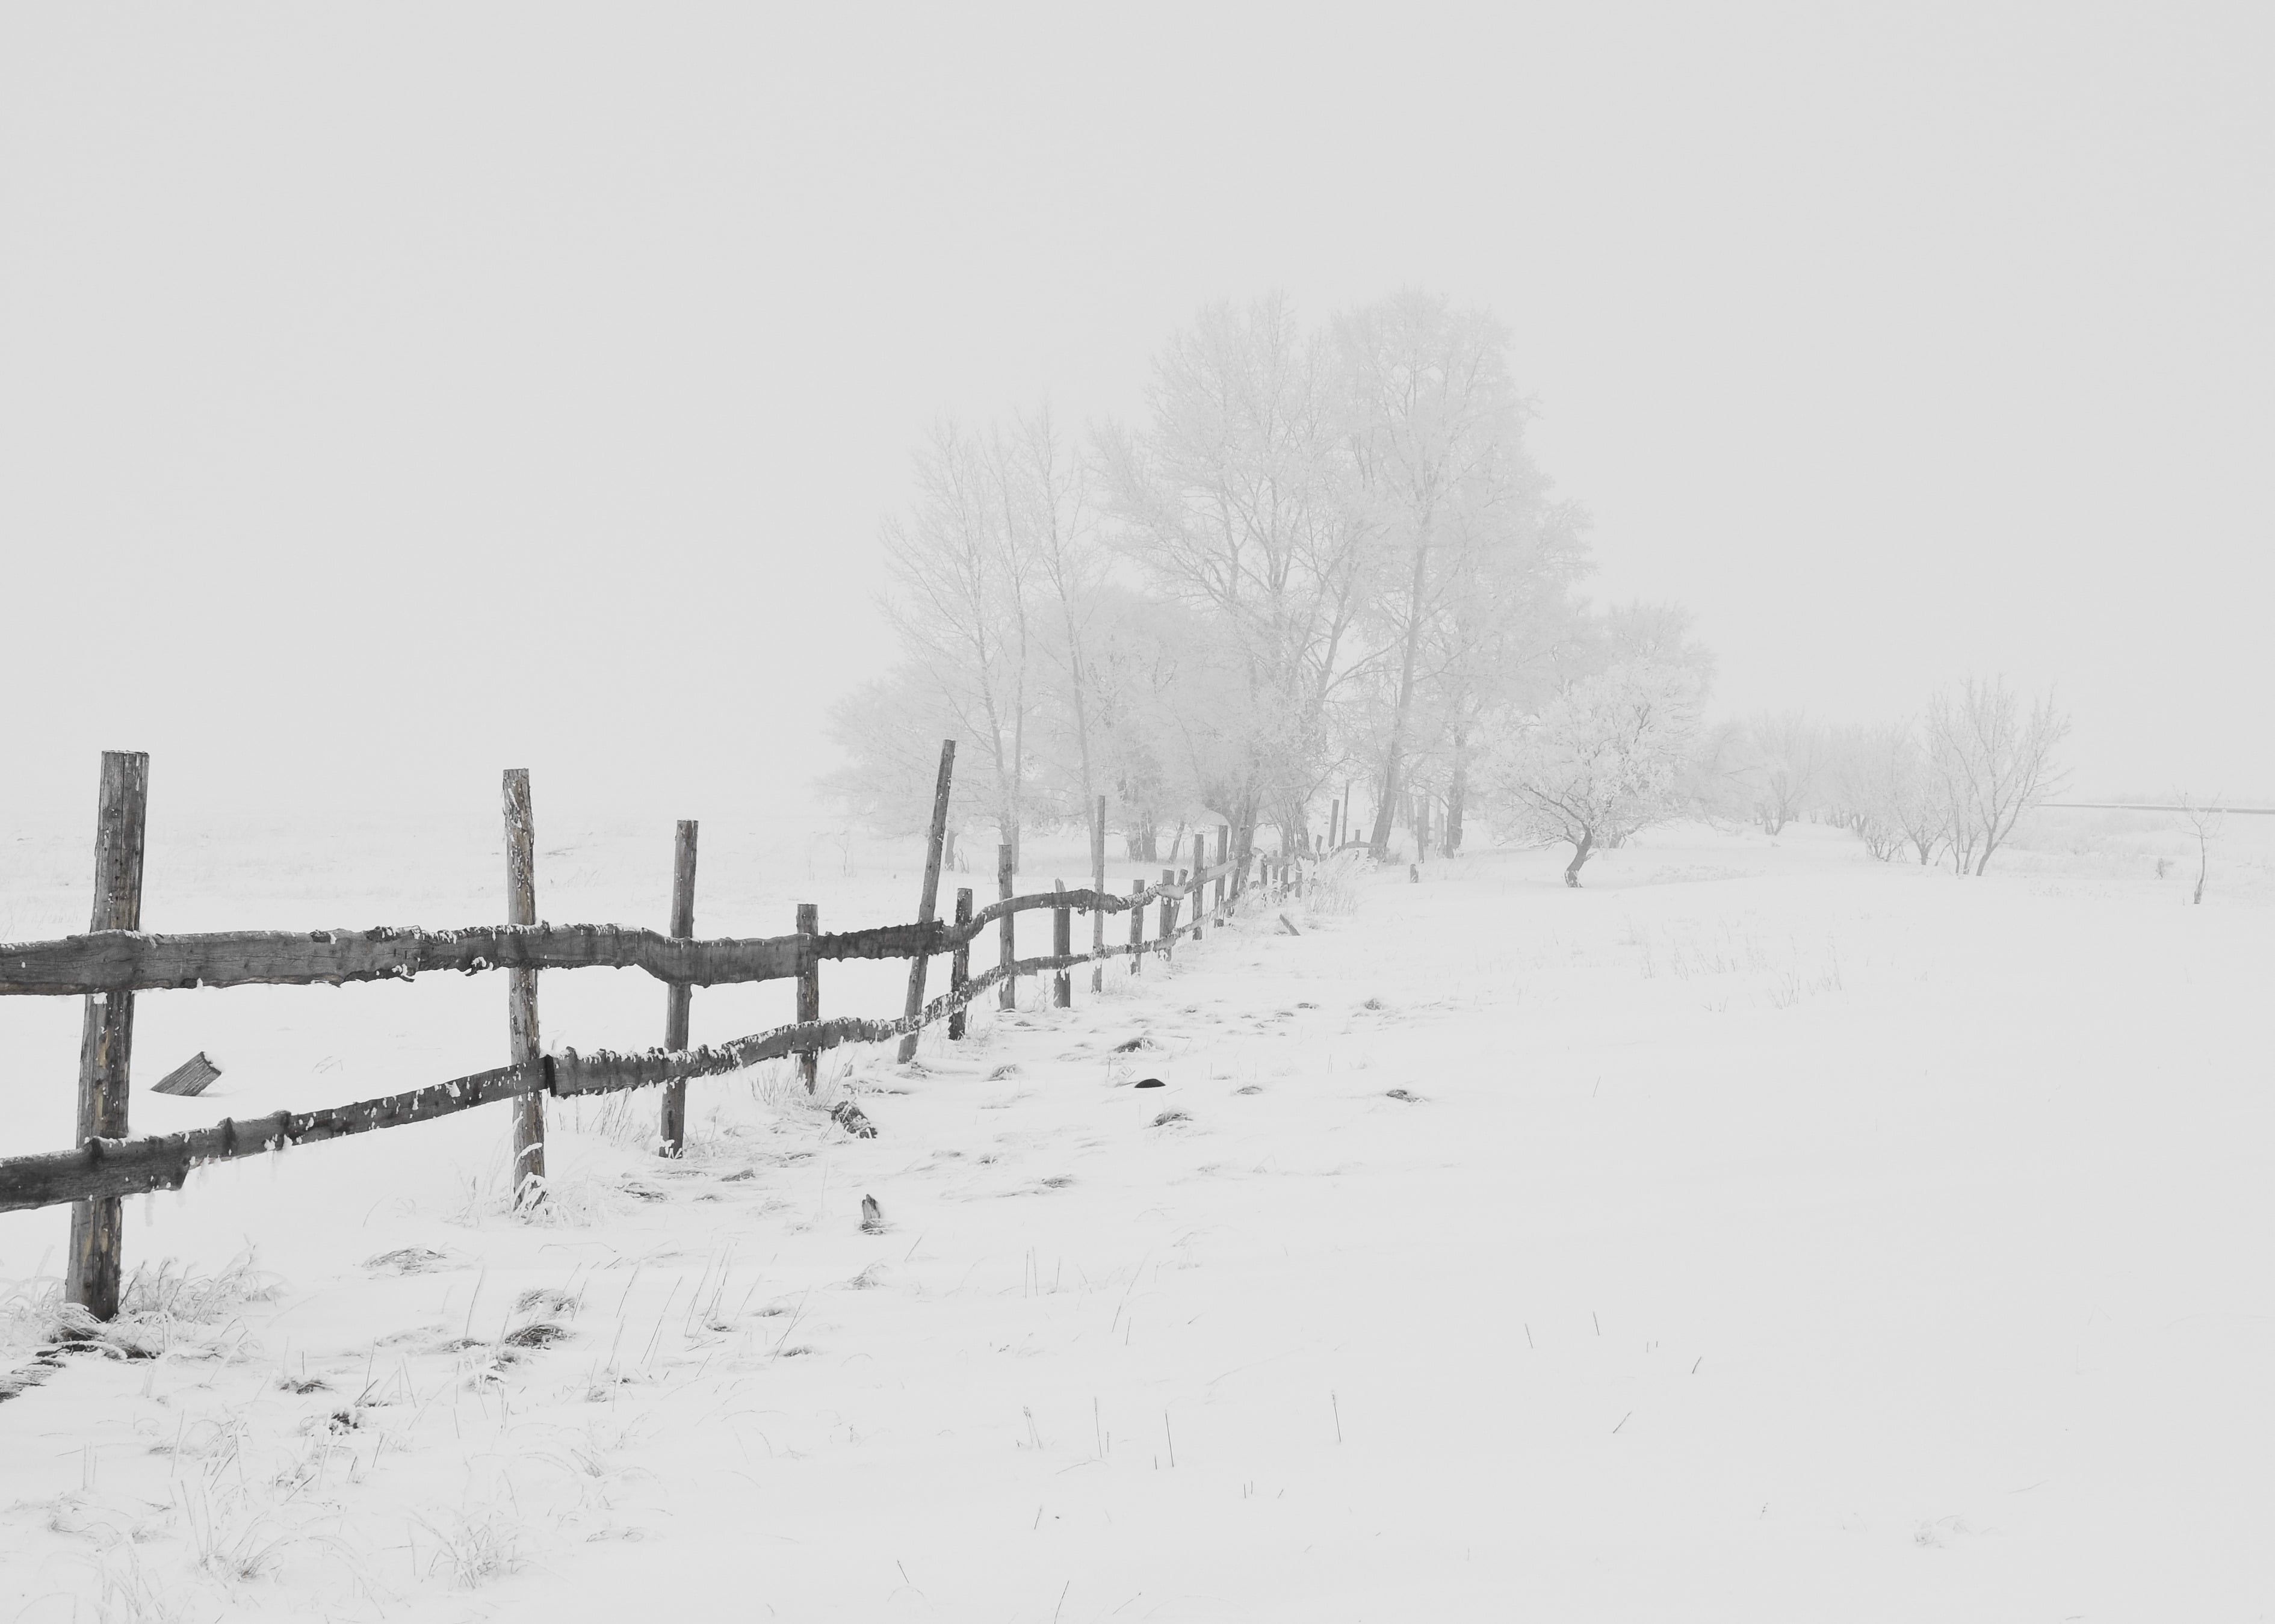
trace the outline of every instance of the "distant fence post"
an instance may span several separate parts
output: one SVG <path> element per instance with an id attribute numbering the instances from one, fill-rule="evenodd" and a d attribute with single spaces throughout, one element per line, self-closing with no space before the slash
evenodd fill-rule
<path id="1" fill-rule="evenodd" d="M 1095 903 L 1105 896 L 1106 879 L 1106 796 L 1098 796 L 1094 809 L 1092 845 L 1093 906 L 1092 910 L 1092 951 L 1093 957 L 1091 981 L 1093 993 L 1103 992 L 1106 911 Z"/>
<path id="2" fill-rule="evenodd" d="M 674 849 L 674 882 L 669 930 L 673 938 L 692 938 L 699 824 L 693 820 L 679 820 L 676 825 Z M 662 1089 L 660 1132 L 660 1154 L 676 1159 L 684 1152 L 685 1134 L 686 1079 L 668 1082 Z M 680 981 L 668 986 L 664 1047 L 673 1053 L 689 1048 L 692 986 Z"/>
<path id="3" fill-rule="evenodd" d="M 1214 897 L 1214 921 L 1221 925 L 1225 918 L 1228 875 L 1223 872 L 1228 861 L 1230 828 L 1228 825 L 1220 825 L 1216 842 L 1216 865 L 1220 871 L 1215 880 Z"/>
<path id="4" fill-rule="evenodd" d="M 813 940 L 820 934 L 818 903 L 798 903 L 795 914 L 795 929 L 803 940 L 797 976 L 796 1020 L 802 1024 L 820 1020 L 820 957 Z M 812 1095 L 818 1091 L 820 1048 L 809 1047 L 798 1050 L 798 1070 L 806 1091 Z"/>
<path id="5" fill-rule="evenodd" d="M 1071 927 L 1070 910 L 1065 900 L 1066 886 L 1062 880 L 1054 881 L 1054 889 L 1058 900 L 1053 910 L 1053 956 L 1063 958 L 1071 955 Z M 1067 968 L 1062 967 L 1055 973 L 1054 986 L 1054 1006 L 1062 1008 L 1070 1008 L 1071 1000 L 1071 974 Z"/>
<path id="6" fill-rule="evenodd" d="M 936 902 L 949 815 L 956 741 L 950 738 L 942 742 L 918 918 L 918 925 L 931 925 L 936 918 Z M 912 958 L 903 1016 L 912 1021 L 922 1012 L 929 956 L 920 953 Z M 897 1052 L 897 1061 L 904 1065 L 915 1058 L 919 1034 L 912 1030 L 902 1037 Z"/>
<path id="7" fill-rule="evenodd" d="M 1016 1010 L 1016 978 L 1011 969 L 1015 963 L 1016 916 L 1007 908 L 999 919 L 1000 963 L 1002 973 L 999 993 L 999 1007 L 1005 1011 Z M 999 843 L 998 864 L 999 898 L 1006 903 L 1013 896 L 1014 873 L 1014 847 L 1010 842 Z"/>
<path id="8" fill-rule="evenodd" d="M 1140 973 L 1144 948 L 1145 904 L 1142 900 L 1145 889 L 1144 880 L 1140 878 L 1132 881 L 1129 947 L 1130 959 L 1130 973 L 1133 976 Z"/>
<path id="9" fill-rule="evenodd" d="M 950 971 L 950 993 L 956 1001 L 949 1016 L 948 1036 L 950 1040 L 963 1040 L 967 1031 L 966 1006 L 961 998 L 969 982 L 970 946 L 968 940 L 959 939 L 951 955 Z M 970 925 L 973 913 L 973 891 L 968 888 L 960 888 L 956 894 L 955 923 L 960 932 Z"/>
<path id="10" fill-rule="evenodd" d="M 1340 799 L 1331 799 L 1328 836 L 1331 840 L 1334 837 L 1340 821 L 1342 804 Z"/>
<path id="11" fill-rule="evenodd" d="M 103 752 L 102 759 L 91 930 L 139 930 L 146 833 L 148 757 L 146 752 Z M 86 997 L 77 1103 L 78 1140 L 126 1137 L 134 998 L 131 990 Z M 116 1317 L 123 1282 L 123 1215 L 118 1197 L 84 1200 L 72 1205 L 65 1298 L 102 1321 Z"/>
<path id="12" fill-rule="evenodd" d="M 1189 887 L 1192 901 L 1192 936 L 1197 942 L 1203 939 L 1208 913 L 1207 860 L 1206 831 L 1196 830 L 1194 834 L 1193 861 Z"/>
<path id="13" fill-rule="evenodd" d="M 510 768 L 503 774 L 503 806 L 507 850 L 508 924 L 531 927 L 538 922 L 535 895 L 533 812 L 528 770 Z M 514 1124 L 512 1178 L 515 1206 L 533 1205 L 543 1199 L 546 1168 L 546 1115 L 543 1092 L 533 1091 L 513 1101 Z M 513 1064 L 535 1067 L 542 1059 L 538 1003 L 538 971 L 518 970 L 509 972 L 509 1020 Z"/>

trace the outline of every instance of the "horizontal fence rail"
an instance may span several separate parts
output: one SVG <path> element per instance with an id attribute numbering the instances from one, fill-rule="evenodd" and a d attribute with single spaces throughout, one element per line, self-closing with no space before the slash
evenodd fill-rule
<path id="1" fill-rule="evenodd" d="M 392 927 L 338 931 L 170 933 L 103 931 L 35 942 L 0 944 L 0 995 L 73 995 L 253 985 L 329 985 L 412 978 L 421 973 L 632 967 L 669 984 L 704 986 L 795 978 L 813 961 L 912 959 L 949 953 L 1006 916 L 1040 910 L 1120 912 L 1190 892 L 1232 872 L 1225 863 L 1182 885 L 1156 885 L 1140 895 L 1121 896 L 1092 889 L 1019 895 L 979 909 L 969 924 L 897 924 L 843 933 L 743 939 L 684 940 L 642 927 L 600 925 L 478 926 L 448 932 Z"/>

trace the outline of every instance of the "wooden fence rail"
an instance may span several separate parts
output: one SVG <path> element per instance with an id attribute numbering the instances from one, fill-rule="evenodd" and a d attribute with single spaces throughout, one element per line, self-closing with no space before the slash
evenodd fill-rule
<path id="1" fill-rule="evenodd" d="M 1008 1001 L 1018 977 L 1054 974 L 1054 1002 L 1069 1001 L 1073 968 L 1127 957 L 1134 975 L 1147 951 L 1166 954 L 1181 936 L 1200 936 L 1212 914 L 1207 890 L 1214 885 L 1220 921 L 1248 894 L 1248 862 L 1229 860 L 1221 835 L 1218 860 L 1117 896 L 1103 888 L 1103 805 L 1092 824 L 1092 886 L 1013 896 L 1005 850 L 1000 901 L 974 910 L 969 891 L 959 891 L 955 918 L 825 934 L 815 928 L 773 938 L 692 940 L 694 825 L 680 825 L 671 934 L 617 925 L 524 924 L 438 932 L 414 929 L 170 934 L 110 928 L 48 941 L 0 945 L 0 995 L 78 995 L 111 1001 L 143 990 L 410 979 L 421 972 L 503 970 L 515 974 L 517 1063 L 348 1106 L 223 1122 L 205 1129 L 139 1138 L 87 1131 L 73 1150 L 0 1159 L 0 1212 L 79 1202 L 105 1212 L 125 1195 L 181 1187 L 196 1167 L 513 1102 L 517 1114 L 518 1187 L 542 1170 L 542 1097 L 569 1098 L 660 1085 L 665 1089 L 664 1152 L 676 1153 L 686 1081 L 796 1056 L 809 1073 L 820 1053 L 845 1043 L 906 1040 L 942 1019 L 962 1038 L 965 1008 L 994 988 Z M 534 972 L 593 967 L 639 968 L 670 987 L 666 1034 L 678 1045 L 641 1052 L 536 1053 Z M 819 1018 L 818 965 L 824 960 L 911 959 L 920 965 L 934 954 L 952 957 L 949 991 L 926 1002 L 912 971 L 909 1008 L 898 1018 Z M 685 1047 L 687 992 L 694 986 L 798 978 L 800 1020 L 724 1043 Z M 1054 952 L 1016 959 L 1009 928 L 1017 913 L 1045 910 L 1054 912 Z M 1259 865 L 1253 891 L 1266 902 L 1302 892 L 1306 874 L 1298 860 Z M 1001 937 L 999 963 L 975 974 L 970 970 L 971 945 L 993 925 Z M 526 780 L 508 776 L 508 830 L 528 828 Z M 1095 915 L 1089 951 L 1071 952 L 1070 914 Z M 1128 942 L 1105 943 L 1103 915 L 1131 915 Z M 931 915 L 938 870 L 928 860 L 922 913 Z M 1160 933 L 1145 937 L 1144 910 L 1160 904 Z M 945 749 L 934 821 L 945 805 L 950 752 Z M 116 1311 L 116 1280 L 107 1303 L 88 1303 L 102 1316 Z M 802 905 L 800 925 L 818 922 Z"/>
<path id="2" fill-rule="evenodd" d="M 813 960 L 908 959 L 949 953 L 1010 914 L 1064 907 L 1117 913 L 1198 888 L 1161 885 L 1129 898 L 1091 889 L 1012 896 L 979 910 L 968 924 L 910 923 L 842 933 L 742 939 L 682 939 L 647 928 L 608 925 L 492 925 L 439 932 L 401 927 L 304 932 L 232 932 L 171 934 L 110 930 L 34 942 L 0 944 L 0 995 L 105 995 L 112 993 L 257 985 L 327 985 L 411 978 L 421 973 L 635 967 L 668 984 L 703 986 L 795 978 Z"/>

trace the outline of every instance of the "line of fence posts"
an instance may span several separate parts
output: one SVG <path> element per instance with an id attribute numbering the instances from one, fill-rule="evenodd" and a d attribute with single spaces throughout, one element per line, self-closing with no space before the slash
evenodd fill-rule
<path id="1" fill-rule="evenodd" d="M 103 752 L 92 931 L 140 933 L 149 759 L 142 752 Z M 553 1061 L 545 1055 L 539 1017 L 537 968 L 507 968 L 508 1030 L 513 1072 L 496 1075 L 513 1112 L 512 1196 L 518 1208 L 544 1200 L 547 1093 L 553 1089 Z M 87 995 L 78 1094 L 79 1143 L 99 1162 L 94 1141 L 125 1141 L 135 991 L 130 986 Z M 120 1196 L 74 1200 L 66 1297 L 103 1319 L 115 1316 L 123 1284 Z M 1205 830 L 1194 831 L 1191 869 L 1161 870 L 1159 953 L 1169 959 L 1177 941 L 1183 898 L 1191 896 L 1190 937 L 1227 920 L 1230 826 L 1220 824 L 1213 873 Z M 512 768 L 502 779 L 509 925 L 537 927 L 533 806 L 528 770 Z M 797 903 L 795 917 L 796 1016 L 800 1027 L 820 1023 L 820 933 L 818 905 Z M 680 820 L 675 834 L 669 938 L 693 941 L 699 824 Z M 965 1038 L 974 891 L 961 887 L 956 894 L 948 1038 Z M 943 741 L 918 922 L 933 923 L 952 781 L 954 741 Z M 1071 1006 L 1072 901 L 1063 880 L 1055 880 L 1052 895 L 1054 1005 Z M 661 1094 L 658 1152 L 669 1158 L 684 1153 L 687 1076 L 666 1078 Z M 667 984 L 663 1050 L 675 1057 L 689 1051 L 693 982 L 673 979 Z M 441 1099 L 405 1106 L 408 1097 L 348 1108 L 366 1114 L 363 1129 L 426 1118 L 461 1107 Z M 911 1061 L 924 1014 L 926 952 L 914 952 L 898 1058 Z M 1017 1009 L 1016 910 L 1006 906 L 999 919 L 1001 1008 Z M 798 1033 L 790 1051 L 808 1094 L 818 1091 L 820 1052 L 839 1036 Z M 1091 811 L 1092 896 L 1106 898 L 1106 797 L 1098 796 Z M 1143 972 L 1147 883 L 1132 880 L 1128 955 L 1131 976 Z M 1301 880 L 1301 867 L 1251 852 L 1266 895 Z M 1106 910 L 1092 902 L 1092 989 L 1102 993 Z M 998 845 L 998 892 L 1002 903 L 1014 901 L 1014 844 Z M 485 1076 L 442 1086 L 456 1100 L 459 1084 L 488 1085 Z M 525 1078 L 539 1072 L 546 1081 L 534 1088 Z"/>

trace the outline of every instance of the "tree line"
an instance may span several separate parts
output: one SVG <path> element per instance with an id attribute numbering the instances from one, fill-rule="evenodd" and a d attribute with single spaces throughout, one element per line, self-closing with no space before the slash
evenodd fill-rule
<path id="1" fill-rule="evenodd" d="M 1783 820 L 1833 808 L 1879 853 L 1892 827 L 1985 863 L 2033 789 L 1958 777 L 1998 740 L 1961 741 L 1978 684 L 1902 737 L 1706 724 L 1714 661 L 1679 607 L 1644 604 L 1595 609 L 1577 592 L 1591 566 L 1585 510 L 1557 494 L 1525 444 L 1532 408 L 1513 374 L 1508 330 L 1488 312 L 1412 290 L 1306 324 L 1281 295 L 1208 306 L 1155 351 L 1138 420 L 1069 429 L 1045 404 L 987 424 L 941 420 L 916 452 L 911 504 L 882 525 L 883 605 L 898 639 L 898 659 L 834 709 L 831 729 L 847 759 L 825 786 L 856 816 L 885 835 L 913 834 L 929 805 L 939 739 L 961 739 L 950 829 L 989 826 L 1017 850 L 1027 831 L 1085 821 L 1100 795 L 1134 861 L 1172 861 L 1185 828 L 1227 824 L 1243 859 L 1268 829 L 1284 850 L 1324 831 L 1386 857 L 1402 825 L 1422 850 L 1459 851 L 1480 814 L 1499 839 L 1572 842 L 1571 883 L 1591 854 L 1682 810 Z M 1944 807 L 1935 833 L 1913 803 Z"/>

